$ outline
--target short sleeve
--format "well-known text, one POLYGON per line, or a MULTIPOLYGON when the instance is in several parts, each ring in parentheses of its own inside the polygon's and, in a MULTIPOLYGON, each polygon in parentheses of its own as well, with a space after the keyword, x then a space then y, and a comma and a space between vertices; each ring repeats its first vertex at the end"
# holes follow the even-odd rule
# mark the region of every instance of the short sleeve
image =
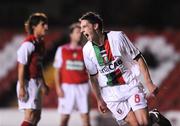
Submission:
POLYGON ((122 43, 122 47, 125 53, 126 53, 133 59, 134 59, 140 55, 141 53, 140 52, 132 43, 124 33, 122 33, 121 36, 122 43))
MULTIPOLYGON (((96 64, 93 63, 89 56, 89 54, 86 48, 84 46, 83 51, 83 56, 85 65, 88 73, 92 76, 97 74, 98 72, 96 65, 96 64)), ((87 47, 87 46, 86 45, 86 47, 87 47)))
POLYGON ((20 47, 17 52, 17 61, 22 64, 26 65, 28 62, 29 57, 34 50, 35 49, 34 45, 30 42, 24 42, 20 47))
POLYGON ((53 66, 55 68, 60 68, 62 65, 62 47, 59 47, 56 52, 54 61, 53 66))

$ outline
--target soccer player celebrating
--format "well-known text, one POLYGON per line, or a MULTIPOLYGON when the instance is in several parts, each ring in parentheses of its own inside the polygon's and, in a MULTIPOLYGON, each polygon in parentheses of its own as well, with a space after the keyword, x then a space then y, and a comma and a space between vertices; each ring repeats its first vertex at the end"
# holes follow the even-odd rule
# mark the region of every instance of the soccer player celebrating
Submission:
POLYGON ((143 87, 138 77, 140 73, 143 75, 146 85, 150 93, 154 95, 157 90, 157 86, 154 85, 151 79, 147 66, 143 57, 141 53, 130 41, 125 34, 121 31, 115 31, 103 32, 103 22, 101 17, 97 14, 92 12, 88 12, 82 16, 79 20, 81 25, 81 32, 85 35, 88 40, 83 49, 84 61, 89 74, 90 74, 90 79, 92 83, 92 87, 96 97, 98 105, 99 110, 103 113, 109 109, 113 114, 120 126, 123 121, 125 121, 131 126, 148 126, 148 114, 147 105, 144 92, 143 91, 143 87))
POLYGON ((73 111, 75 109, 79 109, 77 110, 81 113, 81 117, 83 122, 83 126, 90 126, 89 114, 88 97, 89 92, 88 77, 83 60, 83 57, 82 48, 79 44, 81 40, 81 32, 80 25, 79 23, 75 23, 70 26, 69 30, 70 34, 69 35, 70 39, 70 43, 64 45, 59 47, 57 50, 55 57, 54 63, 55 71, 55 77, 56 91, 59 98, 58 107, 58 111, 59 111, 61 115, 61 119, 60 124, 62 126, 67 126, 69 119, 70 115, 73 111))
POLYGON ((41 111, 41 92, 48 93, 49 88, 48 87, 45 83, 42 72, 42 61, 45 49, 44 46, 44 42, 43 40, 47 30, 48 30, 48 21, 47 16, 43 13, 35 13, 31 15, 25 23, 25 28, 28 34, 27 38, 24 41, 21 45, 17 52, 18 70, 18 75, 17 92, 19 109, 24 111, 24 120, 21 125, 22 126, 36 126, 40 119, 41 111))

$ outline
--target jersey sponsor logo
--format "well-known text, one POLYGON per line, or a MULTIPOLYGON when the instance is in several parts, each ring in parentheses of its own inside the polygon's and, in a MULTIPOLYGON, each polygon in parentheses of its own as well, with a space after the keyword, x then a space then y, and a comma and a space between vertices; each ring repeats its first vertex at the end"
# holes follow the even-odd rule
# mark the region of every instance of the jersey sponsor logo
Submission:
POLYGON ((69 70, 77 70, 82 71, 84 69, 84 65, 82 61, 76 61, 78 60, 73 61, 71 60, 67 60, 66 63, 66 69, 69 70))
POLYGON ((123 64, 122 59, 121 61, 120 57, 116 57, 115 60, 112 61, 102 66, 101 67, 99 71, 101 72, 99 73, 103 73, 101 74, 106 75, 113 72, 118 69, 120 69, 122 74, 126 72, 127 69, 126 68, 123 64))

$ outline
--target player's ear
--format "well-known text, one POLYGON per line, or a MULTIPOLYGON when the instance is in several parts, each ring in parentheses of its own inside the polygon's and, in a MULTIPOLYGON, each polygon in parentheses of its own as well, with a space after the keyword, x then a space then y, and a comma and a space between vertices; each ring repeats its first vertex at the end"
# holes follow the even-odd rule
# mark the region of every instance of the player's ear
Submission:
POLYGON ((33 32, 36 26, 34 24, 32 27, 33 32))
POLYGON ((95 23, 94 25, 94 29, 97 30, 99 27, 98 23, 95 23))

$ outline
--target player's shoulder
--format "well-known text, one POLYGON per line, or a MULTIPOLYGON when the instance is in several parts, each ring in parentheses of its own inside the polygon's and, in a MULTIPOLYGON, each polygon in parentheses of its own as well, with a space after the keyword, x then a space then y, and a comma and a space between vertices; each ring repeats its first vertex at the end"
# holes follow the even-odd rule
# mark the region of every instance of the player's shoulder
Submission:
POLYGON ((83 54, 87 54, 90 53, 90 52, 92 48, 92 42, 91 41, 87 41, 85 45, 84 45, 82 50, 83 52, 83 54))
POLYGON ((17 51, 18 54, 20 55, 25 53, 28 52, 30 53, 34 51, 35 49, 34 45, 30 42, 28 41, 24 41, 24 43, 23 41, 17 51))
POLYGON ((58 45, 57 50, 62 50, 64 48, 68 48, 68 45, 70 44, 64 44, 59 46, 58 45))
POLYGON ((120 36, 124 34, 124 32, 122 31, 110 31, 106 33, 109 35, 117 36, 121 35, 120 36))
POLYGON ((21 43, 20 48, 35 49, 34 48, 34 44, 30 41, 25 41, 21 43))
POLYGON ((83 50, 90 50, 88 49, 92 46, 92 42, 88 41, 87 41, 85 45, 83 46, 83 50))
POLYGON ((108 37, 111 42, 112 39, 112 42, 118 42, 119 44, 120 40, 121 42, 124 37, 124 32, 122 31, 109 31, 107 34, 108 37))

